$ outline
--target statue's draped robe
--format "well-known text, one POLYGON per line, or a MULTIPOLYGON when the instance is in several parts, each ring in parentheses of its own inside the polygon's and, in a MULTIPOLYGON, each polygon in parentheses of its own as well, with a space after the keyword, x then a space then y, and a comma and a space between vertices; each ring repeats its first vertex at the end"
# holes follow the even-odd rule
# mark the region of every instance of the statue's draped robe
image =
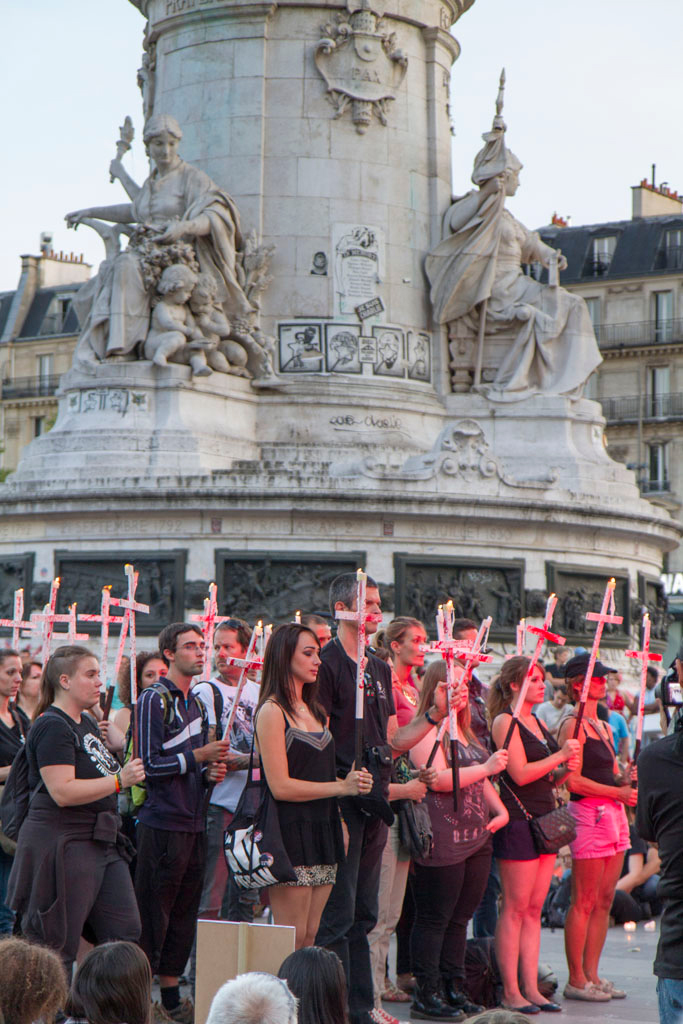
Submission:
POLYGON ((454 203, 446 215, 445 228, 449 233, 427 258, 426 269, 431 285, 431 297, 435 320, 440 323, 449 323, 473 312, 483 301, 487 300, 485 337, 497 331, 515 332, 515 337, 498 370, 493 389, 513 398, 540 391, 551 394, 569 394, 582 385, 602 361, 585 301, 562 288, 545 286, 522 273, 521 263, 530 264, 547 257, 547 248, 536 232, 530 232, 505 209, 503 194, 472 191, 454 203))
MULTIPOLYGON (((235 252, 242 242, 238 210, 230 196, 218 188, 204 172, 180 160, 179 166, 162 176, 155 170, 146 181, 132 204, 134 223, 162 229, 172 219, 190 220, 202 216, 208 217, 211 233, 193 239, 200 271, 211 274, 217 285, 217 297, 229 319, 245 317, 253 310, 237 280, 235 272, 235 252)), ((151 297, 144 284, 139 258, 134 249, 129 249, 101 264, 98 274, 80 289, 73 303, 83 330, 79 340, 76 355, 92 361, 93 355, 101 360, 110 355, 125 355, 131 353, 137 343, 145 340, 149 328, 151 297)))

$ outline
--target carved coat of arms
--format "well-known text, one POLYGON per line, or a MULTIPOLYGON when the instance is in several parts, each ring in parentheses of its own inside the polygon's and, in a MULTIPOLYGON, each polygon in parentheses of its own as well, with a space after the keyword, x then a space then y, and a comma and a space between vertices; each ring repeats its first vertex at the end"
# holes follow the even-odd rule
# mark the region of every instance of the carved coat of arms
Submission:
POLYGON ((404 53, 397 47, 396 34, 384 31, 382 17, 371 9, 368 0, 348 0, 348 15, 339 15, 336 23, 323 26, 323 37, 316 46, 315 59, 316 65, 327 85, 329 95, 336 108, 335 117, 340 117, 350 105, 352 119, 359 133, 364 133, 370 124, 374 113, 382 124, 386 124, 387 104, 394 99, 406 73, 408 60, 404 53))

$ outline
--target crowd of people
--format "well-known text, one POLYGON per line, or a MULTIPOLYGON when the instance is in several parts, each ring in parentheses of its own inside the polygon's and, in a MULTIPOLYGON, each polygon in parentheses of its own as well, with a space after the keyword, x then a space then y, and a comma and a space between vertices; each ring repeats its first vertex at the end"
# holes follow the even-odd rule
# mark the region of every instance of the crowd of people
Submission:
MULTIPOLYGON (((103 720, 101 667, 89 648, 73 645, 57 648, 44 667, 10 649, 0 650, 0 783, 24 766, 26 807, 16 842, 0 833, 0 934, 22 935, 0 942, 0 970, 20 957, 52 982, 35 986, 35 1000, 10 1014, 0 995, 5 1024, 63 1012, 74 1022, 147 1024, 153 974, 159 982, 155 1019, 194 1024, 194 1002, 180 996, 183 976, 195 985, 197 919, 253 920, 266 902, 274 923, 294 927, 296 952, 284 962, 263 1024, 330 1020, 331 1024, 393 1024, 382 1003, 410 1001, 413 1019, 458 1022, 486 1010, 469 995, 466 973, 467 933, 472 921, 475 940, 494 936, 506 1020, 562 1009, 538 987, 541 914, 556 866, 556 854, 540 851, 531 822, 555 809, 557 787, 566 787, 577 834, 571 845, 571 899, 565 926, 569 999, 604 1002, 626 996, 598 972, 615 891, 630 899, 641 888, 655 901, 657 854, 639 840, 625 813, 638 798, 627 746, 611 716, 638 709, 607 666, 596 662, 581 727, 576 735, 576 700, 588 666, 588 652, 558 653, 552 666, 535 668, 520 704, 529 658, 510 656, 486 688, 473 672, 454 688, 459 788, 454 800, 444 660, 425 665, 426 627, 416 619, 398 616, 379 632, 367 621, 362 763, 356 763, 357 622, 335 614, 356 611, 356 574, 337 576, 330 588, 330 617, 313 615, 274 628, 258 671, 244 664, 253 630, 239 618, 222 619, 213 636, 214 675, 204 679, 205 637, 197 623, 173 623, 161 630, 157 650, 139 654, 134 667, 139 696, 133 708, 128 671, 119 677, 120 710, 103 720), (275 813, 282 864, 271 864, 274 882, 261 890, 237 880, 224 855, 225 835, 245 820, 245 796, 259 778, 275 813), (392 933, 399 939, 396 981, 388 965, 392 933)), ((265 984, 249 989, 248 975, 224 987, 211 1008, 210 1024, 258 1020, 265 984), (233 1015, 231 999, 251 1008, 244 1018, 233 1015)), ((365 612, 380 618, 380 589, 368 577, 365 612)), ((475 640, 477 624, 460 618, 452 626, 455 639, 475 640)))

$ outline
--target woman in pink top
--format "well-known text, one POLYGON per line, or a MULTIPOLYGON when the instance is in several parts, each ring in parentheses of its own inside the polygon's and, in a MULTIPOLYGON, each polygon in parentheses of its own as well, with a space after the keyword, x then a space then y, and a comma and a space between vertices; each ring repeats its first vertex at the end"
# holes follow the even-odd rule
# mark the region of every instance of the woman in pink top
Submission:
MULTIPOLYGON (((385 978, 386 964, 390 940, 401 913, 411 857, 400 847, 397 815, 387 838, 382 861, 379 887, 377 924, 368 936, 373 976, 375 1007, 372 1015, 377 1024, 388 1024, 392 1019, 382 1008, 382 998, 388 996, 394 1001, 410 1000, 396 986, 385 978)), ((399 726, 404 726, 414 719, 420 694, 412 682, 411 676, 413 668, 424 663, 423 645, 428 642, 424 626, 416 618, 398 617, 377 634, 378 655, 391 664, 393 695, 399 726)), ((407 781, 390 783, 389 801, 410 800, 420 801, 426 796, 426 780, 436 773, 421 772, 407 781)))

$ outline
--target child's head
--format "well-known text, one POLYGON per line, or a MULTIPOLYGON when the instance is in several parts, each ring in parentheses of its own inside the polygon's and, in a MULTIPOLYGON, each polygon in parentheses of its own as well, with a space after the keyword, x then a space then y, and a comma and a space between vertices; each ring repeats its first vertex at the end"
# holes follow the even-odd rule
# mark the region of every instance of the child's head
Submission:
POLYGON ((172 301, 186 302, 197 282, 197 276, 186 264, 174 264, 164 269, 157 287, 158 293, 172 301))
POLYGON ((60 958, 55 952, 39 945, 35 945, 19 938, 6 938, 0 942, 0 1018, 9 1024, 30 1024, 37 1020, 52 1021, 57 1010, 63 1007, 67 994, 66 974, 60 958))
POLYGON ((148 959, 138 946, 130 942, 119 941, 107 943, 92 949, 85 957, 77 969, 65 1007, 66 1011, 73 1017, 87 1020, 91 1024, 148 1024, 151 1004, 152 975, 148 959))
POLYGON ((215 301, 217 291, 215 281, 211 275, 206 273, 200 273, 198 277, 191 296, 191 304, 193 309, 203 309, 212 306, 215 301))

